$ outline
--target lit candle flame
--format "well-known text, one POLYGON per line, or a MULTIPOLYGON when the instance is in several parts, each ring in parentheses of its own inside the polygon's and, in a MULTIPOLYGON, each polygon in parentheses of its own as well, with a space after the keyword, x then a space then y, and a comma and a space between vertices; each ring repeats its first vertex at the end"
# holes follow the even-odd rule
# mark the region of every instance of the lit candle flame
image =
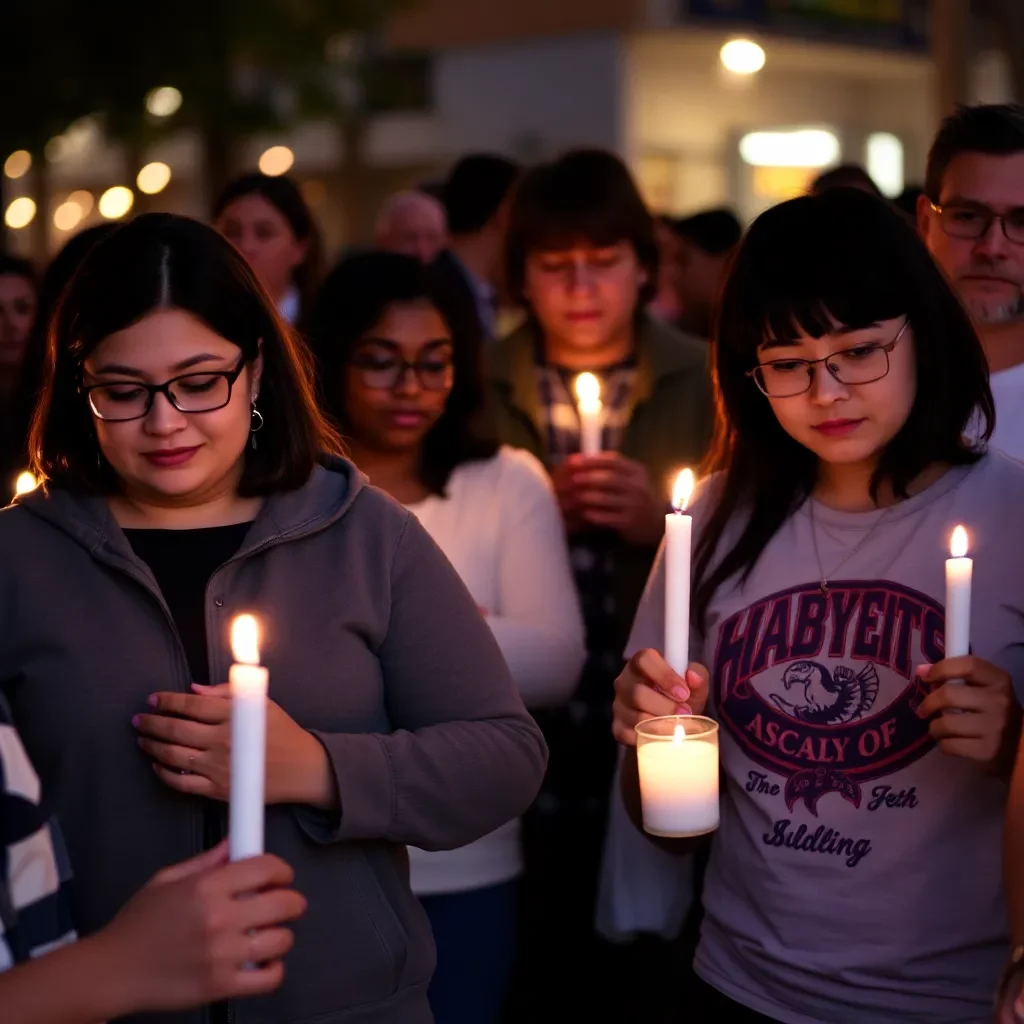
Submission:
POLYGON ((15 492, 16 496, 21 496, 30 493, 39 486, 39 482, 35 476, 29 471, 23 471, 17 478, 15 486, 15 492))
POLYGON ((966 530, 962 525, 958 525, 953 532, 950 545, 950 553, 952 558, 962 558, 966 556, 968 549, 968 538, 966 530))
POLYGON ((234 661, 239 664, 259 665, 259 627, 254 615, 244 614, 236 617, 232 623, 231 644, 234 661))
POLYGON ((680 722, 675 727, 672 740, 673 744, 682 744, 686 738, 686 731, 680 722))
POLYGON ((677 477, 673 490, 672 505, 679 512, 685 512, 695 487, 695 479, 693 471, 688 468, 681 471, 677 477))
POLYGON ((601 410, 601 387, 598 379, 593 373, 585 372, 576 377, 575 390, 580 410, 585 413, 593 413, 601 410))

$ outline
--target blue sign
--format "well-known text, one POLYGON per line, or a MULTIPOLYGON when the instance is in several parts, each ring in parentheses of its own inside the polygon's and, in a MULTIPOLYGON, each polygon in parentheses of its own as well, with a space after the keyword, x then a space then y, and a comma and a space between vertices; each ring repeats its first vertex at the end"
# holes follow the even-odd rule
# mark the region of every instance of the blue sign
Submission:
POLYGON ((688 20, 732 24, 820 40, 901 49, 926 50, 928 43, 929 0, 681 0, 688 20))

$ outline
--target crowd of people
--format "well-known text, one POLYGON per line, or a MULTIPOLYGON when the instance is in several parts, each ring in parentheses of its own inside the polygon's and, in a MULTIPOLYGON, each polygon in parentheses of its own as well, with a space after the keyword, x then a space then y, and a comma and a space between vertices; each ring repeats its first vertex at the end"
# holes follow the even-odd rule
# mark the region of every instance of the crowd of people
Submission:
POLYGON ((371 246, 348 250, 326 274, 318 227, 294 180, 247 173, 216 198, 209 223, 152 213, 75 235, 42 274, 26 260, 0 256, 0 481, 7 492, 27 467, 37 481, 0 514, 0 1014, 14 1024, 89 1024, 121 1016, 178 1023, 541 1024, 569 1019, 833 1024, 1024 1022, 1024 761, 1018 758, 1024 690, 1024 555, 1014 518, 1024 499, 1024 197, 1024 108, 961 107, 938 130, 922 190, 890 203, 859 167, 841 166, 745 226, 725 207, 678 218, 652 214, 623 161, 604 150, 576 149, 529 168, 491 153, 464 156, 443 179, 386 199, 371 246), (649 717, 710 715, 721 731, 721 824, 712 837, 664 840, 642 831, 635 728, 649 717), (230 775, 229 623, 240 611, 258 615, 269 674, 265 856, 229 864, 225 842, 230 775), (702 469, 693 514, 691 621, 666 624, 663 540, 673 478, 682 466, 702 469), (945 657, 945 560, 955 525, 967 527, 974 565, 970 655, 945 657), (594 375, 602 398, 599 451, 584 450, 576 381, 594 375), (688 630, 691 665, 679 673, 665 661, 666 630, 688 630))

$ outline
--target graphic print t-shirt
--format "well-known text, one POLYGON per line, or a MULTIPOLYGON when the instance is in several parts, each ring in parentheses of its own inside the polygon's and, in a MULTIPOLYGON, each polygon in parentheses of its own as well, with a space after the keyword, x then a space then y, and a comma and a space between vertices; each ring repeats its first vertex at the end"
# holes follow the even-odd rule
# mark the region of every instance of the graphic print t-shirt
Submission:
MULTIPOLYGON (((1024 467, 995 452, 973 467, 951 469, 930 488, 885 512, 841 513, 816 503, 814 513, 824 574, 861 544, 823 594, 806 503, 773 538, 745 585, 727 583, 712 600, 705 636, 691 638, 691 656, 711 670, 709 713, 719 721, 723 778, 720 828, 714 839, 704 895, 705 920, 695 966, 701 977, 737 1001, 788 1024, 972 1024, 990 1019, 992 994, 1008 943, 1001 879, 1001 838, 1006 786, 969 761, 940 752, 916 711, 928 691, 914 670, 944 657, 944 564, 953 527, 962 523, 971 535, 974 578, 971 635, 973 653, 1009 670, 1019 693, 1024 680, 1024 544, 1018 523, 1024 507, 1024 467)), ((660 559, 639 611, 629 650, 664 646, 664 575, 660 559)), ((705 508, 695 510, 695 540, 705 508)))

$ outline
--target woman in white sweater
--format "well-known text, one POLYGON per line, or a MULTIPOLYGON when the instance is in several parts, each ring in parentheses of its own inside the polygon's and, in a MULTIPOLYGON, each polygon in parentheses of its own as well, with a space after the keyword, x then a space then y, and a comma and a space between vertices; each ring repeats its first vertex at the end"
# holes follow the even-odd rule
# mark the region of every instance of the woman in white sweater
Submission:
MULTIPOLYGON (((376 485, 413 511, 453 563, 488 621, 528 707, 549 707, 567 701, 574 691, 585 655, 582 622, 561 520, 550 483, 541 464, 528 453, 497 445, 478 431, 475 422, 483 403, 479 325, 471 297, 454 274, 397 254, 367 253, 344 260, 325 282, 315 307, 311 333, 319 362, 322 402, 344 431, 352 458, 376 485)), ((430 917, 438 949, 438 967, 429 993, 437 1024, 487 1024, 496 1020, 512 968, 515 932, 516 880, 523 870, 517 821, 466 847, 446 853, 410 849, 412 883, 430 917)))

